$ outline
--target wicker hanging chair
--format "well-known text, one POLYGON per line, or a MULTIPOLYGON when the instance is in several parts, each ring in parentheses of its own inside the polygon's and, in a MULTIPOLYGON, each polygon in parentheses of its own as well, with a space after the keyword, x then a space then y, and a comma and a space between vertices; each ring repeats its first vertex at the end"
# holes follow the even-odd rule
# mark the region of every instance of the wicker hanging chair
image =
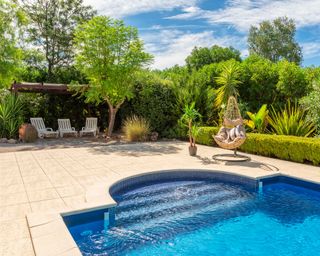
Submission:
MULTIPOLYGON (((213 136, 215 141, 221 148, 228 149, 233 149, 235 150, 245 142, 246 138, 245 131, 243 127, 243 120, 241 116, 237 101, 235 97, 231 96, 228 100, 227 108, 224 115, 223 125, 220 129, 217 135, 213 136)), ((235 153, 236 155, 236 150, 235 153)))

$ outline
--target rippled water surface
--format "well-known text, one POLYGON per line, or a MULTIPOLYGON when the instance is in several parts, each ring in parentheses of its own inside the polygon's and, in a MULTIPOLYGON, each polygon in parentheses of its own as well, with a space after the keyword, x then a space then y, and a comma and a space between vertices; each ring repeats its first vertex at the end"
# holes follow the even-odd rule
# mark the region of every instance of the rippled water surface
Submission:
POLYGON ((208 181, 177 181, 151 185, 142 187, 117 195, 115 199, 119 203, 116 214, 116 226, 109 229, 104 227, 103 215, 91 219, 86 218, 68 227, 70 231, 84 255, 173 255, 195 255, 199 256, 216 255, 244 256, 255 255, 263 256, 308 255, 320 255, 320 193, 310 190, 283 183, 277 183, 265 186, 262 194, 246 190, 240 186, 208 181))

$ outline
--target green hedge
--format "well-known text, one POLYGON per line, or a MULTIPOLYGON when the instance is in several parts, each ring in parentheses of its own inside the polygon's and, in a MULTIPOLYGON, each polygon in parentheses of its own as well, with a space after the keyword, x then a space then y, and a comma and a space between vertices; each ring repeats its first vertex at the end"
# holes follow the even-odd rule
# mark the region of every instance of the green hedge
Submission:
MULTIPOLYGON (((306 162, 310 162, 316 165, 320 164, 320 138, 308 138, 292 136, 278 135, 273 135, 252 133, 248 133, 246 142, 239 149, 244 152, 250 153, 287 160, 303 163, 306 162)), ((200 135, 198 141, 199 144, 214 145, 212 135, 218 133, 218 128, 214 127, 202 127, 200 135)))
POLYGON ((218 127, 201 127, 201 129, 198 136, 197 141, 198 144, 211 145, 209 146, 216 145, 215 141, 214 143, 213 135, 216 135, 218 133, 219 129, 218 127))

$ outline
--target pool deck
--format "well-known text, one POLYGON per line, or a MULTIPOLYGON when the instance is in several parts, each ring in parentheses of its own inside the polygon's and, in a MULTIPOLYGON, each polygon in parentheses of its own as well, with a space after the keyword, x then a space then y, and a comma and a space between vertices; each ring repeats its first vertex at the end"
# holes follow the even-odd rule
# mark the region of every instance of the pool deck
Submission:
POLYGON ((115 182, 128 177, 161 170, 185 169, 196 170, 208 170, 233 173, 254 178, 258 178, 282 174, 302 179, 320 183, 320 167, 295 163, 286 161, 251 155, 252 161, 240 163, 230 163, 216 162, 211 159, 212 155, 230 152, 218 148, 198 145, 198 157, 189 157, 188 152, 188 144, 180 141, 170 141, 166 142, 122 144, 117 145, 88 145, 72 148, 47 149, 0 153, 0 256, 8 256, 21 255, 25 256, 38 255, 80 255, 65 227, 61 223, 61 219, 57 219, 57 214, 63 212, 70 212, 105 204, 110 206, 114 200, 106 193, 106 189, 115 182))

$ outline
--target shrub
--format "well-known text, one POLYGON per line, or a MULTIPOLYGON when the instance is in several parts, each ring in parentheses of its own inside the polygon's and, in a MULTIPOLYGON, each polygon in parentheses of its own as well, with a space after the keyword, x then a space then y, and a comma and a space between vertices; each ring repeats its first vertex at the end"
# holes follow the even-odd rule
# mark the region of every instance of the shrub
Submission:
POLYGON ((201 128, 199 133, 197 137, 197 140, 198 144, 202 144, 212 146, 212 145, 216 145, 214 141, 213 136, 217 134, 219 130, 219 128, 217 127, 199 127, 201 128))
POLYGON ((268 115, 267 104, 263 104, 257 113, 252 113, 248 111, 247 114, 250 119, 251 120, 245 120, 245 124, 254 132, 256 131, 260 133, 263 133, 266 127, 268 120, 268 115))
POLYGON ((14 95, 10 94, 4 96, 3 97, 0 102, 0 135, 1 137, 12 138, 16 138, 18 134, 18 130, 22 122, 22 110, 23 106, 19 98, 14 95))
POLYGON ((293 136, 277 135, 256 134, 250 133, 252 134, 247 134, 247 139, 245 143, 239 149, 245 152, 257 154, 265 156, 274 157, 286 160, 289 160, 302 163, 305 162, 311 162, 315 165, 319 165, 320 161, 320 138, 305 138, 293 136))
POLYGON ((316 124, 317 128, 317 133, 320 134, 320 78, 317 79, 317 80, 313 82, 313 90, 306 96, 301 99, 300 102, 304 108, 308 110, 307 118, 311 121, 316 124))
MULTIPOLYGON (((247 133, 247 138, 244 144, 240 148, 240 150, 249 153, 257 154, 270 157, 275 157, 281 159, 293 161, 302 163, 305 162, 311 162, 315 165, 320 165, 320 138, 307 138, 294 136, 276 135, 272 135, 253 133, 247 133)), ((201 127, 201 131, 198 137, 198 144, 202 144, 211 146, 215 144, 212 135, 217 134, 219 128, 215 127, 201 127)))
POLYGON ((307 120, 306 116, 307 112, 301 108, 296 103, 292 106, 288 100, 287 106, 280 112, 276 112, 275 109, 272 109, 269 119, 269 122, 271 126, 272 131, 279 135, 289 135, 307 137, 313 134, 316 129, 315 124, 311 121, 307 120))
POLYGON ((133 116, 128 118, 124 121, 123 130, 128 141, 143 141, 147 140, 147 137, 150 132, 150 122, 145 119, 144 118, 133 115, 133 116))
POLYGON ((161 79, 156 75, 151 73, 146 73, 137 78, 134 89, 134 97, 128 102, 125 105, 120 111, 119 116, 123 120, 133 115, 142 116, 149 120, 150 124, 150 129, 159 133, 159 136, 168 136, 168 130, 176 125, 179 118, 178 114, 176 112, 175 104, 176 100, 173 88, 170 85, 168 81, 161 79))

